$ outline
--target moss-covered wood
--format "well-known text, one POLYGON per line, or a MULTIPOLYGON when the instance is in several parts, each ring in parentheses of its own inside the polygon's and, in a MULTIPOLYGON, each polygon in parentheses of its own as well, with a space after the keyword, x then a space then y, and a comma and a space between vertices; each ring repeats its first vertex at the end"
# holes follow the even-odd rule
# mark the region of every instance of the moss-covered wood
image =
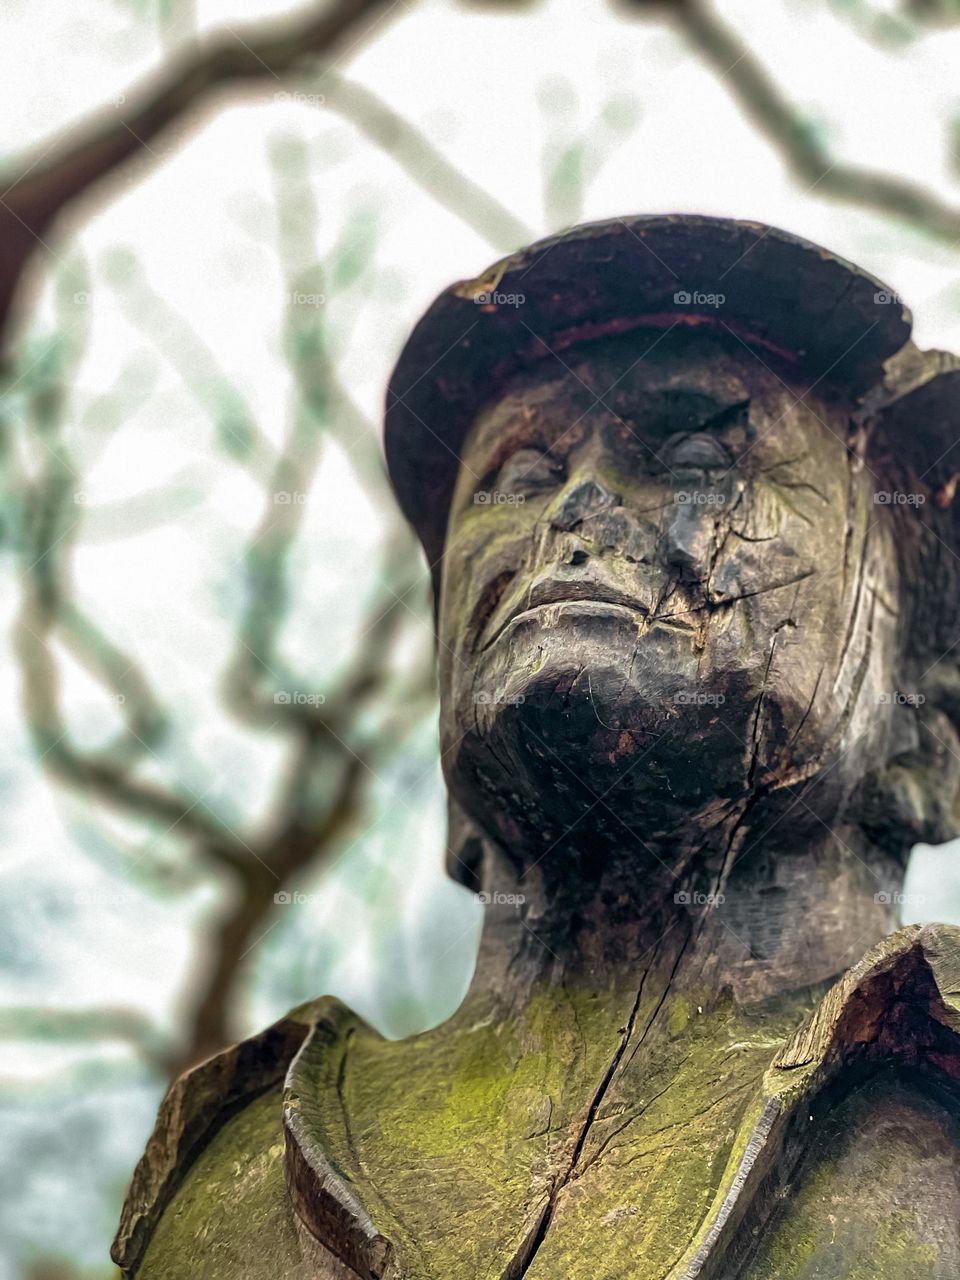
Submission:
POLYGON ((459 1274, 479 1280, 566 1280, 602 1276, 636 1280, 808 1280, 843 1276, 948 1280, 960 1255, 959 1013, 960 929, 914 927, 887 939, 818 1000, 810 989, 748 1008, 677 979, 684 940, 651 956, 637 989, 560 985, 532 991, 513 1011, 473 996, 442 1028, 401 1042, 387 1042, 333 1001, 315 1008, 315 1029, 290 1068, 285 1091, 273 1087, 223 1122, 194 1161, 159 1219, 137 1274, 143 1280, 179 1280, 195 1274, 239 1280, 372 1277, 436 1280, 459 1274), (319 1189, 303 1167, 323 1176, 319 1189))
POLYGON ((780 1199, 751 1264, 738 1274, 745 1280, 873 1280, 879 1277, 904 1277, 910 1280, 943 1280, 960 1274, 960 1130, 957 1097, 918 1073, 889 1071, 854 1089, 823 1121, 813 1136, 811 1151, 796 1174, 788 1194, 780 1199))

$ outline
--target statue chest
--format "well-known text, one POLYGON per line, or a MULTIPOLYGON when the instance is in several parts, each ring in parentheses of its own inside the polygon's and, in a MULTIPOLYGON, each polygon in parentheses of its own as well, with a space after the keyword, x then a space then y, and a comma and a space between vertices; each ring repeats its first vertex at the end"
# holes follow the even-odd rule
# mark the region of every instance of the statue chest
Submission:
POLYGON ((728 1002, 710 1008, 651 983, 647 992, 562 988, 534 997, 518 1016, 502 1019, 468 1002, 450 1024, 410 1040, 388 1043, 358 1028, 302 1054, 297 1070, 298 1134, 318 1163, 342 1178, 361 1205, 369 1229, 389 1243, 402 1276, 415 1280, 461 1275, 492 1280, 523 1275, 542 1280, 666 1275, 679 1259, 710 1208, 761 1080, 780 1044, 804 1013, 793 1001, 780 1010, 747 1015, 728 1002))

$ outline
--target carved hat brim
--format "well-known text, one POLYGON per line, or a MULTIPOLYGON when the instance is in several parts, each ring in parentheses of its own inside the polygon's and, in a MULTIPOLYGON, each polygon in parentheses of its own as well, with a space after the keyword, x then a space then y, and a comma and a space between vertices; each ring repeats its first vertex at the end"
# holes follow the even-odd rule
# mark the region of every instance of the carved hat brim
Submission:
POLYGON ((539 360, 563 361, 565 350, 575 343, 637 327, 668 327, 676 323, 715 328, 793 364, 802 383, 832 386, 858 402, 882 380, 884 363, 909 341, 912 317, 893 292, 863 270, 820 247, 784 231, 758 223, 694 215, 652 215, 584 225, 536 243, 496 263, 480 277, 455 284, 440 294, 414 329, 400 355, 387 390, 385 449, 390 476, 402 509, 420 536, 437 586, 448 513, 464 438, 478 411, 521 369, 539 360))

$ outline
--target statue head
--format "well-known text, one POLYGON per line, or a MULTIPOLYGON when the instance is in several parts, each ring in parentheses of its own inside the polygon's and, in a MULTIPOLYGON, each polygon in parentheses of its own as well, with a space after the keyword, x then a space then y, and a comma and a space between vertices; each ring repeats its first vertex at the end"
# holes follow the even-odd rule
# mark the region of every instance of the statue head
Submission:
POLYGON ((949 486, 960 403, 960 377, 949 358, 921 356, 909 342, 909 317, 894 295, 850 265, 775 229, 705 218, 650 218, 583 228, 540 244, 441 296, 410 340, 391 383, 387 453, 401 502, 424 541, 436 587, 444 769, 457 805, 519 865, 590 877, 613 865, 642 872, 644 861, 678 869, 693 856, 729 844, 731 829, 748 820, 768 826, 784 845, 848 825, 904 853, 912 841, 952 836, 956 795, 954 704, 960 640, 956 613, 925 578, 955 546, 949 486))

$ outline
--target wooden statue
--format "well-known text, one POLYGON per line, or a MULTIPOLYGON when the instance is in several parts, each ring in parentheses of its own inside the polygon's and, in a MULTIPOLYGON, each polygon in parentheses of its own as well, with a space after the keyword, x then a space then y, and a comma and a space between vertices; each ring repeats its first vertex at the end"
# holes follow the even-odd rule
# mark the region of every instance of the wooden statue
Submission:
POLYGON ((389 1043, 334 999, 320 999, 174 1083, 128 1195, 114 1257, 137 1280, 307 1280, 308 1276, 373 1280, 892 1280, 960 1277, 960 930, 941 924, 895 930, 905 859, 914 841, 942 842, 960 832, 960 564, 953 490, 960 467, 960 362, 913 347, 907 310, 877 281, 825 251, 768 226, 691 216, 651 216, 587 226, 533 246, 441 294, 404 347, 387 396, 386 454, 399 500, 425 546, 436 589, 443 759, 451 800, 450 872, 490 904, 474 981, 458 1013, 432 1032, 389 1043))

